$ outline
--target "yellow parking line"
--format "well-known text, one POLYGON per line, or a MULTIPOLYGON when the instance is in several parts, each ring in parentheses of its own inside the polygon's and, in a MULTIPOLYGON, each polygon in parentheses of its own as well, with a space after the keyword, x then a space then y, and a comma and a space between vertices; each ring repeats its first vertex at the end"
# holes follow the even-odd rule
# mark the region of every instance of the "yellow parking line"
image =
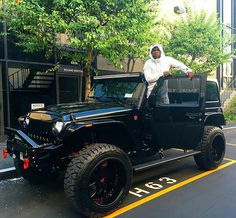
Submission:
POLYGON ((225 143, 228 145, 232 146, 236 146, 236 144, 230 143, 225 143))
POLYGON ((181 187, 190 183, 206 176, 222 169, 236 163, 236 160, 233 160, 229 162, 221 165, 216 169, 215 170, 207 171, 193 177, 183 181, 179 183, 165 189, 159 192, 153 194, 140 200, 139 200, 124 207, 119 209, 111 214, 105 217, 106 218, 112 218, 122 214, 128 211, 145 203, 154 199, 170 192, 181 187))
POLYGON ((236 163, 236 160, 229 158, 224 158, 224 160, 234 162, 236 163))

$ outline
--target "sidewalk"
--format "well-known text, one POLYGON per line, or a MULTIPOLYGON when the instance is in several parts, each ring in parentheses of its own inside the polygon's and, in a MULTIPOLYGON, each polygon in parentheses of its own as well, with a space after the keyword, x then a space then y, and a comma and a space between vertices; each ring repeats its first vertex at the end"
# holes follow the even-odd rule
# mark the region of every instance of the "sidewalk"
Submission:
POLYGON ((2 150, 5 146, 5 143, 0 142, 0 149, 1 153, 0 160, 0 181, 4 179, 8 179, 17 177, 17 175, 14 165, 12 157, 9 156, 5 159, 2 158, 2 150))
POLYGON ((234 122, 227 122, 227 124, 223 127, 225 128, 232 127, 236 127, 236 123, 234 122))
POLYGON ((0 170, 3 169, 7 168, 12 167, 14 166, 12 157, 8 156, 6 159, 2 158, 2 150, 5 146, 5 143, 0 143, 0 149, 1 153, 0 162, 0 170))

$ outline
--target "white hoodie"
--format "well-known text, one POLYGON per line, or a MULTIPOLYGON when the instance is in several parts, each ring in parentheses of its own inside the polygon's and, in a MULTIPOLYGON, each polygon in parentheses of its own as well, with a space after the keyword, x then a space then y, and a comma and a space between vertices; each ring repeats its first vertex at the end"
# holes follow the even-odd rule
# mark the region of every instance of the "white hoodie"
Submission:
POLYGON ((181 62, 171 57, 167 56, 165 56, 165 54, 161 45, 159 44, 155 44, 150 47, 150 56, 151 58, 145 62, 144 69, 144 75, 146 80, 148 84, 148 89, 147 96, 148 98, 150 94, 155 85, 156 81, 162 76, 163 76, 163 72, 168 71, 169 71, 171 67, 173 67, 181 70, 185 73, 191 72, 193 71, 181 62), (161 54, 160 58, 154 59, 152 56, 151 52, 154 47, 158 47, 161 52, 161 54))

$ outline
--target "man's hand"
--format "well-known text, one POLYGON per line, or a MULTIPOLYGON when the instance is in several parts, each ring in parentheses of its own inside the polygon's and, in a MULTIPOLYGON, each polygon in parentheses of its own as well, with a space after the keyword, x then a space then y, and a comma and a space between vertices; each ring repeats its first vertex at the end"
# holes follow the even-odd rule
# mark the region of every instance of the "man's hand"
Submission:
POLYGON ((173 74, 169 71, 164 71, 163 74, 164 77, 169 76, 171 76, 173 74))
POLYGON ((187 72, 187 77, 188 75, 189 79, 192 79, 194 77, 195 73, 193 72, 187 72))

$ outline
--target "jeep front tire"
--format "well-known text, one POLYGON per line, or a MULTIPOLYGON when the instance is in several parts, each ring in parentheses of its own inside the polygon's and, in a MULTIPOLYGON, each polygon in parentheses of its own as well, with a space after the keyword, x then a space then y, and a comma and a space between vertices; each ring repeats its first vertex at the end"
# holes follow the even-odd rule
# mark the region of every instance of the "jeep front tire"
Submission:
POLYGON ((225 139, 224 135, 222 131, 219 127, 207 126, 206 126, 204 130, 203 138, 202 139, 199 147, 197 148, 202 152, 194 156, 195 161, 197 165, 200 169, 207 170, 211 170, 217 168, 221 163, 224 157, 225 151, 225 139))
POLYGON ((130 160, 124 151, 115 146, 107 144, 98 143, 90 146, 80 152, 78 156, 73 158, 66 171, 64 182, 65 193, 77 210, 82 214, 88 216, 102 216, 117 208, 123 201, 128 193, 131 185, 133 172, 130 160))

